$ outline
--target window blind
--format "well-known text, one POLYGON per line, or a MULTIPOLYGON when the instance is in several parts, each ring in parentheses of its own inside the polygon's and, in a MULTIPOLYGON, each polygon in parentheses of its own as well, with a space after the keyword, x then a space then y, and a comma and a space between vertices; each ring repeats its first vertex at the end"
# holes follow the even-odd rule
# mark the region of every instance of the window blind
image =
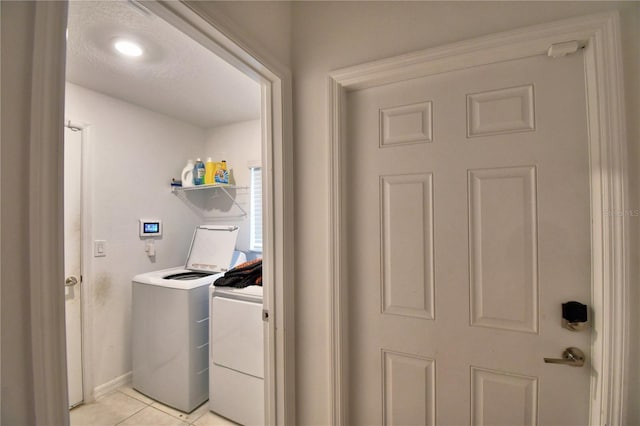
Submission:
POLYGON ((260 167, 251 167, 250 202, 250 250, 262 252, 262 175, 260 167))

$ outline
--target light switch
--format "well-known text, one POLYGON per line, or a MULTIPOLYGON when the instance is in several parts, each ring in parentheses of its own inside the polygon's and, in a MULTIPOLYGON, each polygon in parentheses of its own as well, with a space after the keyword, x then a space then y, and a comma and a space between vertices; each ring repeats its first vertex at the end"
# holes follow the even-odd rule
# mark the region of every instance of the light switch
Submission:
POLYGON ((95 240, 94 243, 94 257, 105 257, 106 255, 106 241, 104 240, 95 240))

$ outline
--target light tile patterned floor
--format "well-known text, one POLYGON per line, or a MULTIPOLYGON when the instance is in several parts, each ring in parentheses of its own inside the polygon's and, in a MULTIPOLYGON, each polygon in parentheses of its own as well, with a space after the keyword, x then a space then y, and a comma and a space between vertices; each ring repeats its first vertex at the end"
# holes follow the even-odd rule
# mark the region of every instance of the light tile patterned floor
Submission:
POLYGON ((114 426, 118 425, 131 426, 234 426, 238 424, 215 414, 208 409, 208 401, 188 415, 172 408, 163 405, 137 392, 129 386, 125 386, 101 397, 93 403, 85 404, 70 410, 71 426, 114 426))

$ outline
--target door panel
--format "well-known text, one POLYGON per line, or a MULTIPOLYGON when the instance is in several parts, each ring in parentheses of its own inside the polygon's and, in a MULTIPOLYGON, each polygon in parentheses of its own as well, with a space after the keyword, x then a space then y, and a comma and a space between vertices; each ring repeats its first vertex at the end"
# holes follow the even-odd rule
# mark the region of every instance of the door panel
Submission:
POLYGON ((510 424, 587 424, 588 416, 590 331, 573 332, 561 327, 561 304, 573 299, 590 305, 589 177, 582 54, 578 54, 560 59, 538 56, 456 71, 347 93, 346 204, 349 299, 349 392, 350 424, 510 424), (581 368, 543 363, 543 357, 557 358, 571 345, 587 353, 587 365, 581 368))
POLYGON ((81 183, 82 133, 65 127, 64 152, 64 236, 65 256, 65 276, 69 281, 73 276, 79 282, 74 285, 65 285, 66 342, 69 403, 71 407, 79 404, 83 401, 82 376, 81 295, 81 234, 82 230, 81 215, 81 183))
POLYGON ((468 192, 469 226, 469 257, 471 325, 537 333, 538 329, 537 229, 536 170, 534 166, 469 170, 468 192))
POLYGON ((383 313, 420 317, 433 320, 433 270, 432 174, 427 174, 386 176, 381 177, 382 209, 381 215, 382 227, 382 245, 383 313), (417 233, 416 228, 423 231, 417 233))

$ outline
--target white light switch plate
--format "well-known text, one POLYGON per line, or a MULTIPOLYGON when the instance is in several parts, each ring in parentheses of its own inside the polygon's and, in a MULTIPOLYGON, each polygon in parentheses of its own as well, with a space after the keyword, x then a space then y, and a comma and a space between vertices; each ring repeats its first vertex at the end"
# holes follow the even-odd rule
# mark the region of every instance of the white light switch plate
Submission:
POLYGON ((106 257, 106 240, 95 240, 94 243, 94 257, 106 257))

